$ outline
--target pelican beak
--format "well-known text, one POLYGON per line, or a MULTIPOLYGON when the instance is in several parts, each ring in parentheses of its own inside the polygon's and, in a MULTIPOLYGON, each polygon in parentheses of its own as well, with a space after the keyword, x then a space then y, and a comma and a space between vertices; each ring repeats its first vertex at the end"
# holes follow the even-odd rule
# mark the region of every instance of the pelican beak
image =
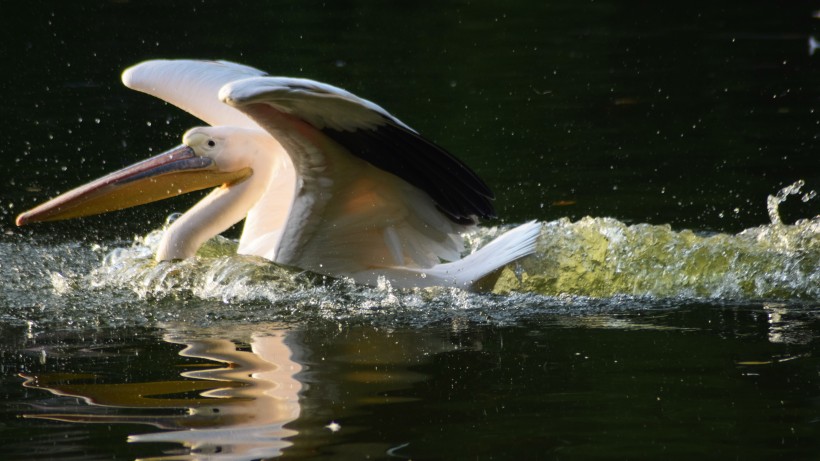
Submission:
POLYGON ((60 195, 18 216, 16 222, 18 226, 36 222, 62 220, 105 213, 148 203, 190 192, 220 185, 229 185, 243 180, 251 174, 251 170, 247 168, 232 172, 220 172, 211 158, 196 155, 193 149, 184 144, 168 151, 120 170, 60 195))

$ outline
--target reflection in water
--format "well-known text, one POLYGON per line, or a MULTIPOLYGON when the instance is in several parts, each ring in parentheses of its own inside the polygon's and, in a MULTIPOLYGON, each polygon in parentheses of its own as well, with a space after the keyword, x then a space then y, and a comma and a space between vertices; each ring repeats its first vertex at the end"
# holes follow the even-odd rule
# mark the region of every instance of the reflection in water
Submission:
POLYGON ((768 303, 763 306, 767 315, 768 327, 768 340, 773 343, 792 344, 808 344, 816 338, 817 334, 813 326, 818 318, 818 314, 814 311, 802 309, 792 309, 783 303, 768 303))
MULTIPOLYGON (((27 416, 61 421, 115 423, 89 426, 21 423, 17 433, 34 432, 29 440, 45 446, 44 457, 66 452, 83 454, 118 449, 124 458, 165 456, 174 459, 265 459, 283 454, 289 458, 369 459, 479 459, 489 452, 528 460, 533 446, 542 447, 549 457, 567 448, 577 458, 606 457, 609 447, 623 457, 663 458, 665 452, 695 456, 703 445, 724 447, 725 429, 744 421, 732 454, 769 446, 781 449, 781 435, 796 430, 803 445, 815 432, 817 378, 816 346, 774 343, 775 337, 791 342, 795 337, 787 322, 801 311, 771 304, 769 318, 756 308, 715 309, 708 305, 656 310, 627 309, 575 315, 567 313, 543 314, 510 326, 479 325, 455 319, 435 327, 403 328, 312 322, 310 333, 224 323, 205 328, 183 324, 164 336, 166 346, 157 347, 155 330, 141 335, 119 330, 103 331, 90 342, 44 334, 25 343, 33 362, 40 349, 49 357, 29 377, 26 386, 85 399, 78 407, 72 398, 43 398, 40 391, 19 400, 32 408, 27 416), (142 376, 163 376, 167 379, 127 378, 130 369, 142 376), (101 439, 115 433, 108 447, 99 447, 101 439), (110 384, 112 374, 118 382, 144 381, 136 384, 110 384), (88 375, 66 375, 73 370, 83 370, 88 375), (180 358, 176 344, 186 345, 180 358), (151 424, 136 429, 127 423, 151 424), (645 442, 664 444, 662 450, 645 442), (65 434, 81 434, 67 441, 65 434)), ((816 317, 806 317, 805 332, 818 331, 816 317)), ((787 438, 790 447, 800 446, 787 438)))
POLYGON ((241 350, 235 343, 226 339, 185 339, 183 335, 169 334, 164 340, 188 346, 179 354, 185 357, 200 358, 226 365, 217 367, 207 364, 205 369, 180 373, 186 380, 120 384, 94 383, 94 376, 57 374, 24 377, 26 387, 47 390, 57 395, 83 398, 89 405, 71 414, 45 413, 29 414, 24 417, 88 423, 133 423, 148 424, 168 431, 129 436, 129 442, 177 442, 189 448, 192 459, 249 460, 280 455, 283 449, 291 445, 286 439, 295 435, 295 431, 285 428, 285 424, 297 419, 300 415, 299 392, 303 386, 295 377, 302 367, 292 360, 293 353, 286 341, 288 332, 284 330, 265 330, 250 336, 250 351, 241 350), (151 414, 128 415, 130 409, 153 409, 151 414), (115 414, 99 413, 99 407, 114 408, 115 414))

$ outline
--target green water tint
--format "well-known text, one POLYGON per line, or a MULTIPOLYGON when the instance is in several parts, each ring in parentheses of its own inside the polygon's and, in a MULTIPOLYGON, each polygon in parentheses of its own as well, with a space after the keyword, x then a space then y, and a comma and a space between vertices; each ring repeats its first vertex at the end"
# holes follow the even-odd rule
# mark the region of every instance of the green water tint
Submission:
MULTIPOLYGON (((782 224, 777 207, 791 195, 799 195, 804 183, 799 181, 769 197, 767 202, 771 224, 745 230, 735 235, 724 234, 702 235, 688 230, 675 231, 666 225, 627 225, 615 219, 586 217, 574 223, 564 219, 544 224, 536 255, 521 261, 521 273, 517 275, 508 267, 495 285, 495 292, 526 291, 549 295, 572 294, 596 297, 609 297, 621 294, 658 297, 745 299, 820 299, 820 217, 798 221, 792 225, 782 224)), ((803 202, 814 198, 817 193, 810 191, 802 196, 803 202)))
MULTIPOLYGON (((551 296, 566 294, 605 299, 618 295, 666 298, 742 300, 820 300, 820 216, 783 225, 776 209, 789 195, 799 193, 802 183, 798 182, 769 199, 772 223, 735 234, 702 234, 688 230, 676 231, 667 225, 626 224, 613 218, 584 218, 574 222, 564 219, 544 223, 536 254, 504 269, 492 288, 495 293, 523 292, 551 296)), ((199 298, 230 301, 281 300, 283 296, 315 288, 317 284, 326 286, 321 303, 334 303, 334 292, 345 294, 355 289, 350 282, 332 280, 281 267, 262 259, 235 255, 236 242, 220 237, 210 240, 192 261, 155 263, 151 257, 163 231, 158 230, 136 240, 133 247, 112 250, 88 278, 92 286, 99 288, 113 287, 130 289, 142 297, 160 297, 183 294, 199 298)), ((488 242, 504 229, 483 228, 468 237, 468 244, 475 246, 488 242)), ((386 286, 378 289, 390 296, 397 296, 386 286)), ((417 290, 435 298, 437 290, 417 290)), ((299 303, 317 302, 315 297, 308 296, 299 303)), ((807 193, 803 198, 810 199, 815 194, 807 193)))
POLYGON ((691 231, 674 231, 669 226, 641 224, 627 225, 615 219, 586 217, 574 223, 564 219, 544 224, 537 254, 520 262, 522 272, 518 276, 508 267, 495 285, 495 292, 526 291, 549 295, 572 294, 596 297, 608 297, 620 294, 659 297, 750 299, 820 299, 820 220, 816 218, 791 225, 769 225, 746 230, 736 235, 722 234, 703 236, 691 231))

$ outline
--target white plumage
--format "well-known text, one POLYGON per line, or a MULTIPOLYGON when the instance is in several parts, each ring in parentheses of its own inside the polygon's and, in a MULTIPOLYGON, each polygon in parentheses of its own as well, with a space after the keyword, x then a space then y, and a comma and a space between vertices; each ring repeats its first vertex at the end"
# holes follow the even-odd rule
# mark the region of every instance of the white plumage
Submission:
POLYGON ((533 251, 540 227, 536 222, 522 225, 461 260, 464 249, 461 233, 471 230, 480 218, 494 216, 491 190, 465 165, 377 105, 338 88, 310 80, 267 76, 260 70, 224 61, 146 61, 123 72, 125 86, 156 96, 196 116, 212 126, 190 129, 183 138, 183 146, 148 161, 161 164, 162 168, 137 164, 70 192, 20 216, 18 223, 62 218, 63 210, 72 209, 69 217, 82 216, 85 206, 95 213, 118 208, 105 202, 110 192, 100 193, 100 184, 111 190, 162 184, 168 196, 210 185, 223 184, 171 225, 158 248, 157 260, 192 257, 203 242, 245 218, 238 253, 264 257, 276 262, 334 276, 349 276, 359 283, 375 284, 381 275, 398 287, 443 285, 467 287, 486 274, 533 251))

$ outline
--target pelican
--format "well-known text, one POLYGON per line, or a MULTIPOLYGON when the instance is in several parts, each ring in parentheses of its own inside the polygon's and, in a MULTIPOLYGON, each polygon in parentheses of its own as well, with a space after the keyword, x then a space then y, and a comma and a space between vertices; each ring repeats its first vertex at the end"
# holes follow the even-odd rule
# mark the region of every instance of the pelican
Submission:
POLYGON ((270 76, 252 67, 224 61, 150 60, 126 69, 121 76, 125 86, 158 97, 186 111, 210 125, 189 129, 182 137, 182 145, 67 192, 18 216, 17 225, 87 216, 135 206, 197 190, 216 188, 166 229, 156 252, 157 261, 191 258, 206 241, 245 219, 237 250, 238 254, 259 256, 280 264, 335 277, 350 277, 358 284, 376 285, 382 277, 396 287, 454 286, 467 289, 482 277, 533 251, 541 226, 534 221, 516 227, 464 258, 463 233, 474 229, 480 219, 495 217, 492 191, 469 167, 379 106, 339 88, 311 80, 270 76))

